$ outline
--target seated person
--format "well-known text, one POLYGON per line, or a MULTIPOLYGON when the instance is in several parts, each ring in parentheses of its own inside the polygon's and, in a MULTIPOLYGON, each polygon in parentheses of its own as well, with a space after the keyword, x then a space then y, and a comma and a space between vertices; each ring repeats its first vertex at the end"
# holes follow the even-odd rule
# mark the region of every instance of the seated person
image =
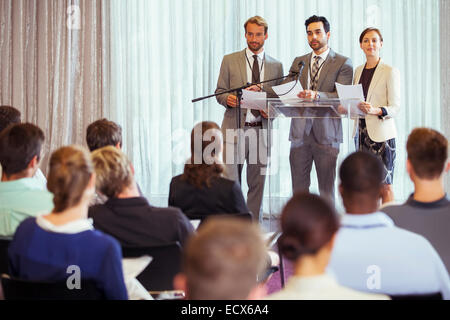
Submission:
MULTIPOLYGON (((86 132, 86 140, 88 147, 91 152, 106 146, 112 146, 122 150, 122 129, 120 125, 112 121, 103 118, 95 121, 88 126, 86 132)), ((105 203, 107 199, 107 196, 96 193, 90 205, 101 204, 105 203)), ((143 196, 142 192, 138 184, 137 186, 140 196, 143 196)))
POLYGON ((449 238, 448 234, 450 229, 450 197, 445 193, 444 186, 444 174, 450 170, 450 163, 448 160, 448 141, 442 134, 435 130, 424 128, 417 128, 412 131, 408 138, 407 145, 407 157, 406 168, 414 185, 414 192, 403 205, 389 206, 383 208, 382 211, 389 215, 397 226, 422 235, 427 238, 439 254, 446 266, 448 272, 450 272, 450 251, 449 238))
POLYGON ((202 219, 212 214, 245 213, 249 213, 239 183, 235 181, 229 180, 223 177, 224 167, 222 160, 223 140, 221 131, 217 124, 213 122, 201 122, 194 127, 191 133, 191 157, 185 165, 183 174, 173 178, 170 185, 169 198, 169 206, 179 207, 190 219, 202 219))
POLYGON ((294 262, 294 275, 290 277, 284 289, 271 295, 267 299, 282 300, 352 300, 375 299, 388 299, 388 296, 360 292, 339 285, 331 274, 326 273, 326 268, 329 262, 336 233, 339 227, 339 218, 334 208, 319 196, 306 193, 296 193, 284 207, 281 217, 281 224, 282 234, 278 240, 279 249, 283 256, 294 262))
POLYGON ((341 182, 339 189, 346 211, 341 220, 341 226, 336 239, 329 266, 340 284, 361 291, 387 294, 391 296, 402 295, 427 295, 440 293, 446 299, 450 299, 450 279, 443 263, 438 254, 432 246, 426 239, 419 235, 395 226, 392 220, 384 213, 377 211, 383 187, 384 170, 382 162, 370 153, 356 152, 347 157, 342 163, 339 172, 341 182))
POLYGON ((3 169, 0 185, 0 236, 12 236, 21 222, 27 218, 50 212, 53 208, 53 195, 46 190, 42 190, 42 186, 33 177, 38 169, 41 157, 41 153, 44 137, 42 130, 33 124, 26 123, 11 125, 0 133, 0 163, 3 169))
POLYGON ((19 226, 9 247, 9 263, 11 275, 21 279, 36 281, 66 281, 71 274, 67 273, 68 267, 73 266, 79 267, 83 279, 92 280, 107 299, 127 299, 127 293, 124 281, 121 261, 122 255, 119 243, 110 236, 94 229, 91 222, 87 217, 88 205, 95 191, 95 176, 89 152, 79 147, 71 146, 60 148, 52 154, 49 164, 48 188, 54 195, 54 210, 49 214, 27 219, 19 226))
POLYGON ((159 208, 151 206, 146 199, 139 194, 134 177, 134 170, 128 158, 117 148, 109 146, 95 150, 92 154, 92 158, 97 179, 96 187, 98 193, 105 195, 108 199, 105 204, 96 205, 89 208, 89 217, 93 218, 95 228, 113 236, 125 247, 131 247, 136 246, 140 247, 160 245, 177 241, 183 246, 187 238, 193 231, 193 226, 183 213, 178 208, 159 208))
POLYGON ((195 235, 190 238, 184 251, 183 264, 183 273, 177 275, 174 280, 174 288, 184 291, 188 300, 229 300, 260 299, 267 293, 264 285, 258 283, 258 275, 264 274, 266 255, 264 243, 258 225, 244 220, 231 217, 213 217, 205 222, 195 235))
MULTIPOLYGON (((15 124, 21 123, 21 114, 19 110, 11 106, 0 106, 0 134, 4 130, 9 126, 15 124)), ((32 178, 36 181, 36 185, 40 187, 43 190, 47 190, 46 187, 47 181, 42 171, 38 168, 32 178)), ((2 175, 2 167, 0 163, 0 179, 2 175)))

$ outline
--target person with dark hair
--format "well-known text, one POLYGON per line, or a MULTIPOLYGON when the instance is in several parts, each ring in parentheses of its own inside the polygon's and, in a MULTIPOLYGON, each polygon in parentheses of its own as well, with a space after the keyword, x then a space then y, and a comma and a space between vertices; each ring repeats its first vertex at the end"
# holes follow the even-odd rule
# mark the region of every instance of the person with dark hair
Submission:
POLYGON ((12 124, 16 124, 21 122, 21 114, 19 110, 11 106, 0 106, 0 133, 10 125, 12 124))
MULTIPOLYGON (((291 144, 290 154, 289 158, 291 169, 293 191, 309 191, 311 170, 314 163, 316 169, 320 194, 334 201, 335 192, 336 164, 340 146, 343 141, 342 123, 340 119, 333 119, 292 119, 289 137, 291 144)), ((352 62, 349 58, 336 53, 327 45, 331 34, 329 21, 324 17, 314 15, 306 20, 305 24, 308 42, 313 52, 296 58, 292 64, 289 77, 284 82, 296 80, 299 76, 303 90, 297 96, 303 99, 314 100, 338 97, 335 85, 337 83, 348 85, 352 84, 353 72, 352 62), (304 67, 302 73, 298 75, 302 63, 304 67)))
POLYGON ((193 230, 193 226, 184 214, 178 208, 159 208, 150 205, 146 198, 140 196, 134 177, 134 169, 125 154, 115 147, 109 146, 95 150, 92 154, 92 159, 97 179, 96 184, 97 191, 109 198, 105 203, 89 207, 89 217, 93 218, 94 227, 116 238, 122 246, 131 247, 139 246, 143 247, 161 245, 178 241, 183 247, 193 230))
POLYGON ((361 84, 364 92, 365 101, 360 103, 358 107, 363 112, 365 116, 360 118, 355 124, 355 132, 358 132, 355 138, 356 144, 356 149, 370 152, 377 156, 384 164, 384 187, 382 197, 382 203, 392 202, 394 198, 392 187, 394 171, 394 163, 396 155, 396 146, 395 139, 397 136, 397 131, 394 119, 400 107, 400 75, 397 69, 386 64, 380 57, 380 52, 383 45, 383 38, 380 31, 376 28, 366 28, 361 34, 359 40, 360 46, 366 57, 366 63, 356 68, 354 79, 354 84, 361 84))
POLYGON ((213 122, 202 122, 193 127, 191 134, 191 156, 185 165, 184 169, 184 173, 173 178, 170 184, 169 199, 169 206, 178 207, 191 219, 202 219, 210 215, 217 214, 225 214, 248 213, 249 211, 245 202, 239 183, 223 177, 225 168, 222 162, 222 149, 223 147, 222 134, 218 125, 213 122))
POLYGON ((289 201, 284 208, 281 217, 281 226, 282 234, 278 240, 278 247, 283 256, 294 262, 294 275, 290 277, 284 289, 268 297, 268 299, 287 300, 320 300, 339 299, 343 300, 382 299, 389 299, 385 296, 360 292, 339 285, 333 277, 326 270, 331 254, 336 233, 339 227, 339 220, 338 215, 333 206, 319 196, 306 193, 296 193, 289 201))
MULTIPOLYGON (((237 93, 224 93, 216 97, 218 103, 225 107, 225 111, 222 126, 222 130, 225 141, 224 150, 224 160, 226 168, 226 177, 241 183, 240 179, 244 162, 246 163, 248 191, 247 196, 247 204, 257 222, 261 219, 263 194, 265 182, 265 175, 270 153, 270 140, 268 140, 268 116, 265 111, 251 110, 244 108, 238 110, 237 93), (237 123, 239 118, 242 123, 237 123)), ((268 38, 268 22, 260 16, 255 16, 248 19, 244 24, 245 36, 247 43, 247 49, 229 54, 223 58, 217 83, 216 93, 218 94, 224 91, 243 86, 249 83, 258 83, 265 80, 282 78, 283 74, 283 67, 281 63, 267 54, 263 46, 268 38)), ((281 80, 277 80, 258 85, 251 86, 246 90, 266 92, 269 98, 276 96, 271 87, 279 84, 281 80)))
POLYGON ((264 242, 258 225, 251 222, 229 217, 214 217, 205 222, 195 235, 190 238, 183 254, 183 273, 178 274, 174 280, 174 287, 185 292, 187 300, 231 300, 260 299, 267 293, 264 285, 258 283, 258 276, 264 272, 266 253, 264 242))
POLYGON ((442 258, 448 272, 450 272, 450 250, 448 233, 450 229, 450 199, 444 188, 444 175, 450 171, 450 161, 448 161, 448 139, 437 131, 429 128, 416 128, 410 134, 407 141, 407 154, 406 169, 411 180, 414 184, 414 191, 404 204, 384 207, 382 211, 389 215, 398 226, 422 235, 430 241, 442 258))
POLYGON ((122 148, 122 130, 121 126, 114 122, 103 118, 92 123, 87 127, 86 136, 86 140, 88 147, 91 152, 97 149, 107 146, 114 146, 118 148, 122 148))
POLYGON ((0 163, 2 167, 2 173, 0 185, 0 235, 5 236, 12 236, 19 224, 26 218, 51 211, 53 209, 52 194, 46 190, 42 190, 41 186, 33 177, 38 169, 41 157, 41 153, 44 137, 42 130, 33 124, 26 123, 9 126, 0 133, 0 163))
MULTIPOLYGON (((21 123, 21 112, 17 109, 11 106, 0 106, 0 134, 4 130, 11 125, 17 124, 21 123)), ((41 190, 46 190, 46 185, 47 181, 42 171, 38 168, 32 178, 36 181, 36 186, 39 186, 41 190)), ((2 167, 0 163, 0 179, 2 175, 2 167)))
POLYGON ((378 211, 380 198, 382 194, 384 177, 384 170, 383 163, 377 157, 370 153, 359 151, 350 155, 342 162, 339 173, 341 182, 339 188, 346 211, 341 220, 341 227, 338 233, 329 266, 340 284, 361 291, 383 293, 393 296, 402 295, 441 295, 445 299, 450 299, 450 278, 440 257, 433 247, 426 239, 419 235, 395 226, 392 220, 385 213, 378 211))
POLYGON ((83 148, 74 146, 68 146, 56 150, 51 156, 49 165, 48 188, 54 195, 54 209, 49 214, 27 219, 19 226, 9 247, 9 263, 11 276, 26 280, 39 281, 66 281, 71 274, 67 272, 70 266, 77 266, 82 279, 93 281, 97 287, 107 299, 127 299, 127 292, 125 286, 121 260, 122 256, 120 245, 115 239, 93 228, 92 223, 87 217, 89 202, 95 191, 95 175, 89 152, 83 148))

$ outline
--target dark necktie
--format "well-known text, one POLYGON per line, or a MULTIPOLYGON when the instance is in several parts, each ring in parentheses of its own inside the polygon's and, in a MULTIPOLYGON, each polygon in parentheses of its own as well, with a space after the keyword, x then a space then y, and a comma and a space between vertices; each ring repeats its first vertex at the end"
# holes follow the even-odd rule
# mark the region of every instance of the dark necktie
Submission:
MULTIPOLYGON (((259 66, 258 57, 257 55, 253 55, 254 63, 253 61, 252 74, 252 83, 256 83, 260 82, 260 70, 259 66)), ((252 109, 251 112, 255 117, 258 117, 260 114, 261 113, 257 110, 252 109)))
MULTIPOLYGON (((310 89, 314 91, 317 91, 318 80, 319 76, 318 75, 319 69, 319 65, 321 58, 320 56, 315 56, 314 58, 315 60, 313 64, 311 72, 312 76, 310 80, 310 89)), ((306 119, 305 132, 306 135, 309 135, 312 129, 313 123, 313 119, 306 119)))

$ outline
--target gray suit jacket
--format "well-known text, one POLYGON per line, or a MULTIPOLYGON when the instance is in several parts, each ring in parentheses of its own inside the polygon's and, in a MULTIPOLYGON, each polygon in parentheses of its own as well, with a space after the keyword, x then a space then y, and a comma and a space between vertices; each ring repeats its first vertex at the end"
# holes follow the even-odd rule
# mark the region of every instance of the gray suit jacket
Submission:
MULTIPOLYGON (((338 98, 335 86, 335 82, 346 85, 351 85, 353 77, 353 69, 351 60, 347 57, 337 54, 331 48, 322 68, 318 82, 318 90, 321 98, 338 98)), ((343 142, 342 124, 340 119, 314 119, 312 129, 316 138, 319 143, 324 144, 340 143, 343 142)), ((290 75, 286 81, 291 81, 296 79, 298 73, 300 60, 305 63, 300 78, 301 85, 305 90, 308 89, 308 75, 312 53, 295 58, 290 70, 290 75)), ((292 119, 291 124, 289 140, 299 142, 303 141, 306 119, 292 119)))
MULTIPOLYGON (((245 85, 247 82, 247 71, 246 64, 245 48, 244 50, 224 56, 222 63, 215 93, 216 93, 245 85)), ((237 143, 237 139, 235 138, 231 141, 227 141, 226 132, 227 129, 237 129, 237 108, 227 107, 227 97, 231 94, 223 94, 216 97, 217 101, 226 108, 222 125, 222 129, 224 137, 224 141, 230 143, 237 143)), ((283 76, 283 68, 281 63, 266 54, 265 57, 264 68, 264 80, 268 79, 279 78, 283 76)), ((278 81, 270 82, 263 84, 263 90, 267 92, 269 98, 276 96, 271 87, 280 84, 281 80, 278 81)), ((247 109, 241 109, 241 128, 245 127, 244 126, 247 113, 247 109)), ((267 119, 262 119, 263 128, 268 128, 267 119)), ((263 139, 265 144, 267 145, 266 139, 263 139)))

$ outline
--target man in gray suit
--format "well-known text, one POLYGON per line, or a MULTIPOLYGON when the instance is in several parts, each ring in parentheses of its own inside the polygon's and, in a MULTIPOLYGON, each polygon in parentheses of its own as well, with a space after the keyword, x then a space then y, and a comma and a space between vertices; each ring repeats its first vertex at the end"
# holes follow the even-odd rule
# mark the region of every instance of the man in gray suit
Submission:
MULTIPOLYGON (((261 111, 241 109, 241 123, 238 125, 237 93, 217 95, 217 101, 226 108, 222 125, 224 140, 224 159, 228 179, 239 180, 238 163, 242 164, 247 160, 247 183, 249 188, 247 196, 247 204, 255 219, 259 221, 262 203, 265 179, 265 172, 267 165, 270 144, 267 140, 267 114, 261 111), (243 129, 243 135, 238 139, 237 128, 243 129)), ((248 47, 244 50, 227 55, 223 59, 217 85, 216 93, 245 85, 270 79, 283 77, 283 64, 264 53, 264 44, 268 37, 268 24, 262 17, 256 16, 247 20, 244 26, 248 47)), ((280 83, 282 81, 274 81, 262 85, 249 87, 247 90, 268 92, 268 97, 275 97, 271 87, 280 83)))
MULTIPOLYGON (((311 169, 314 161, 317 174, 320 194, 334 201, 334 185, 336 174, 336 163, 340 145, 343 141, 342 124, 340 119, 292 119, 289 138, 291 142, 290 161, 293 191, 309 191, 311 169)), ((305 20, 308 42, 313 52, 295 59, 290 70, 290 76, 287 81, 294 80, 299 71, 301 62, 305 63, 300 77, 301 87, 305 89, 297 95, 301 98, 306 99, 334 98, 338 97, 335 86, 336 82, 347 85, 352 84, 353 72, 352 61, 348 58, 338 54, 328 47, 328 41, 330 37, 330 25, 325 17, 319 17, 315 15, 305 20)))

